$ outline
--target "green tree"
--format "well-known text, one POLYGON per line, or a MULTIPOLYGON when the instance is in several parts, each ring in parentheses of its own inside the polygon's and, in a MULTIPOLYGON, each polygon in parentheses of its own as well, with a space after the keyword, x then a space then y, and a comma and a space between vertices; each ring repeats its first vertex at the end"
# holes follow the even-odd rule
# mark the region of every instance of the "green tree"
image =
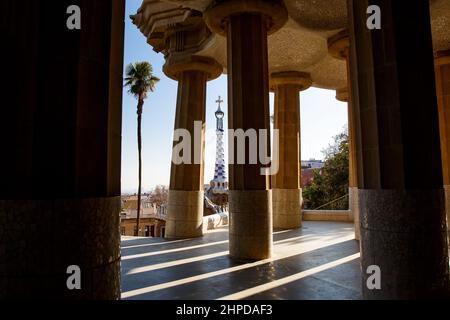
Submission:
POLYGON ((125 85, 128 89, 128 92, 138 100, 137 109, 137 117, 138 127, 137 131, 138 141, 139 171, 138 177, 139 181, 138 190, 137 219, 135 236, 139 235, 140 214, 141 204, 142 174, 142 137, 141 133, 142 125, 142 116, 144 104, 144 101, 147 97, 149 92, 153 92, 160 79, 153 75, 153 70, 152 65, 148 62, 138 62, 133 64, 129 64, 126 69, 125 85))
POLYGON ((315 170, 312 184, 304 188, 303 193, 305 208, 312 210, 319 208, 330 210, 344 210, 348 209, 348 197, 349 173, 349 157, 348 138, 347 130, 334 137, 334 142, 323 151, 325 158, 325 166, 320 170, 315 170))

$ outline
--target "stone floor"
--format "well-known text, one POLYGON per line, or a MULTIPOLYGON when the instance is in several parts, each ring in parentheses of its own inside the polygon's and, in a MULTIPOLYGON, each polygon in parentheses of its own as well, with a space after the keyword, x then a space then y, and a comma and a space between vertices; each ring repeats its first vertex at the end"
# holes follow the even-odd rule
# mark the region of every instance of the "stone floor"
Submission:
POLYGON ((174 300, 251 299, 361 299, 360 287, 359 246, 353 235, 353 225, 349 223, 329 222, 305 222, 303 229, 274 232, 274 257, 270 260, 249 263, 232 261, 228 255, 228 228, 223 228, 207 233, 203 238, 173 241, 143 238, 122 238, 122 299, 174 300))

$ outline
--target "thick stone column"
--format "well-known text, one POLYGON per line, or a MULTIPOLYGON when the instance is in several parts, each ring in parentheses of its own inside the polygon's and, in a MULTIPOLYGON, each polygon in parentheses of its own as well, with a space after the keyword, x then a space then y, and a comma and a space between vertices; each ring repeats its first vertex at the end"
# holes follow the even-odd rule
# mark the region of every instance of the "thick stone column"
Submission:
POLYGON ((355 239, 360 240, 360 222, 359 215, 358 192, 358 172, 355 135, 356 135, 356 122, 354 108, 352 101, 352 85, 349 50, 350 44, 348 30, 344 30, 328 40, 329 51, 332 56, 346 61, 347 71, 347 87, 337 90, 336 97, 337 100, 348 103, 348 133, 349 155, 349 209, 354 217, 355 235, 355 239))
POLYGON ((442 158, 443 176, 445 195, 445 201, 447 220, 447 231, 449 235, 448 239, 450 239, 450 50, 446 51, 440 51, 435 54, 435 69, 437 92, 438 106, 440 129, 441 152, 442 158))
POLYGON ((27 0, 23 2, 6 1, 0 2, 0 32, 3 42, 8 44, 0 54, 2 61, 8 61, 3 68, 9 76, 8 83, 0 88, 3 104, 0 113, 0 148, 5 151, 0 159, 0 299, 120 299, 120 247, 119 218, 120 212, 121 122, 123 71, 124 1, 63 1, 53 2, 27 0), (66 25, 67 9, 71 5, 79 5, 82 9, 81 30, 69 30, 66 25), (81 268, 81 290, 69 290, 66 283, 69 276, 66 269, 73 264, 81 268), (20 82, 20 93, 17 86, 20 82))
MULTIPOLYGON (((269 32, 273 32, 279 29, 287 20, 287 12, 281 1, 232 0, 230 1, 219 1, 206 12, 206 22, 214 32, 227 36, 228 54, 229 129, 255 130, 257 135, 261 129, 269 130, 269 89, 267 37, 269 32)), ((230 253, 232 257, 240 259, 263 259, 271 257, 273 240, 272 235, 272 200, 270 188, 270 179, 262 173, 265 166, 259 159, 255 165, 250 163, 249 150, 255 150, 259 153, 261 145, 249 147, 250 142, 245 144, 245 164, 238 164, 236 155, 239 151, 236 143, 229 151, 234 155, 230 169, 230 253)), ((267 133, 267 148, 270 152, 270 139, 267 133)), ((229 136, 229 140, 233 141, 235 137, 229 136)))
MULTIPOLYGON (((182 238, 202 236, 204 197, 203 189, 205 129, 206 95, 206 87, 207 81, 217 78, 222 73, 223 69, 214 59, 192 56, 180 62, 168 60, 164 68, 165 73, 172 78, 178 80, 178 92, 175 125, 175 130, 183 129, 188 131, 191 137, 190 146, 190 163, 178 163, 175 157, 181 157, 178 152, 173 154, 168 206, 168 214, 166 224, 166 238, 182 238), (195 122, 200 123, 196 130, 195 122)), ((179 143, 175 141, 174 146, 179 143)))
POLYGON ((271 90, 275 92, 275 98, 274 129, 279 131, 279 168, 278 173, 272 176, 273 225, 274 229, 289 229, 300 228, 302 225, 302 203, 301 180, 301 145, 300 122, 300 91, 305 90, 311 86, 312 82, 309 74, 297 72, 284 72, 271 74, 271 90))
POLYGON ((432 42, 428 1, 409 2, 407 6, 397 1, 381 0, 377 1, 382 13, 382 30, 368 30, 366 9, 371 1, 353 0, 349 2, 352 42, 355 46, 352 55, 352 79, 359 89, 353 100, 357 105, 359 124, 357 132, 358 154, 362 170, 358 176, 360 210, 361 240, 362 286, 364 299, 399 299, 436 297, 448 293, 449 275, 445 212, 436 92, 432 50, 432 42), (379 266, 381 273, 381 289, 369 289, 367 282, 373 283, 367 270, 372 265, 379 266))

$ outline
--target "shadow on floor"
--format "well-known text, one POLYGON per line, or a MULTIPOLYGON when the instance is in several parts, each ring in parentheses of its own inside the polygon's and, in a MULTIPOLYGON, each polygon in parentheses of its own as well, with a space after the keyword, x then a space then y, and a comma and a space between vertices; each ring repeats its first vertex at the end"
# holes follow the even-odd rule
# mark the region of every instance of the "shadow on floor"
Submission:
POLYGON ((173 300, 180 299, 184 300, 243 299, 361 299, 360 287, 359 246, 353 238, 353 228, 351 224, 330 222, 305 222, 304 229, 274 232, 274 257, 270 260, 247 263, 238 263, 228 257, 228 229, 220 229, 207 234, 202 238, 171 241, 160 239, 142 239, 125 238, 122 243, 122 291, 123 299, 173 300))

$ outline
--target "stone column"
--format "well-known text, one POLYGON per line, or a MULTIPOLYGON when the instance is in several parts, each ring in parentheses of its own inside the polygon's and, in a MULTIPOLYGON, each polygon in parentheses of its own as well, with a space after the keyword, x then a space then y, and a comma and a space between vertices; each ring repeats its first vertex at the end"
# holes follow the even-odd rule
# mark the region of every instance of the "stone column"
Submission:
POLYGON ((124 1, 60 1, 52 3, 41 1, 26 1, 22 3, 6 1, 0 3, 0 32, 7 46, 0 54, 5 64, 5 72, 10 75, 8 83, 0 88, 4 106, 0 112, 0 148, 5 151, 0 159, 0 299, 120 299, 120 236, 119 232, 121 157, 121 124, 123 69, 124 1), (66 25, 68 7, 74 4, 82 7, 82 30, 69 30, 66 25), (77 265, 81 271, 81 290, 69 290, 66 283, 68 266, 77 265), (19 93, 16 83, 21 83, 19 93))
POLYGON ((272 176, 273 229, 289 229, 300 228, 302 225, 302 204, 301 181, 301 145, 300 122, 300 91, 306 90, 313 84, 309 74, 298 72, 284 72, 271 74, 271 88, 275 93, 275 100, 274 129, 279 131, 279 168, 278 173, 272 176))
POLYGON ((442 157, 443 177, 444 185, 447 222, 447 230, 450 240, 450 50, 446 51, 440 51, 435 54, 435 70, 437 90, 438 108, 440 128, 441 153, 442 157))
POLYGON ((329 51, 332 56, 346 61, 347 71, 347 86, 336 91, 336 99, 342 102, 346 102, 348 106, 348 127, 349 161, 349 209, 354 217, 355 235, 355 239, 359 241, 360 235, 358 193, 358 178, 355 133, 355 116, 354 107, 352 101, 352 87, 349 49, 350 43, 348 30, 344 30, 328 40, 329 51))
MULTIPOLYGON (((283 26, 287 20, 287 12, 281 1, 232 0, 218 2, 205 13, 206 22, 212 31, 227 36, 228 55, 229 129, 255 130, 257 135, 261 129, 266 130, 270 129, 268 58, 267 36, 270 32, 274 32, 283 26)), ((228 151, 235 155, 229 168, 230 178, 230 253, 233 258, 258 260, 271 257, 273 240, 272 233, 272 201, 269 176, 262 175, 265 167, 259 159, 255 165, 250 163, 249 150, 260 151, 260 145, 249 147, 250 142, 245 144, 246 159, 245 164, 238 164, 236 155, 240 151, 236 144, 228 151)), ((270 137, 267 133, 267 148, 270 152, 270 137)), ((234 137, 229 135, 229 142, 234 141, 234 137)))
MULTIPOLYGON (((178 92, 175 125, 175 130, 183 129, 190 133, 191 140, 187 146, 191 153, 190 163, 178 163, 175 157, 180 157, 179 152, 174 152, 172 163, 168 207, 168 214, 166 224, 166 238, 185 238, 202 236, 204 197, 203 189, 205 129, 206 95, 206 81, 215 79, 221 75, 223 68, 213 59, 191 56, 181 61, 173 61, 169 59, 164 68, 166 75, 178 81, 178 92), (196 129, 195 122, 199 124, 196 129)), ((175 141, 174 146, 180 143, 175 141)), ((182 140, 182 144, 187 141, 182 140)))
POLYGON ((363 296, 367 299, 409 299, 439 297, 448 293, 449 271, 445 211, 439 131, 439 124, 432 50, 432 39, 428 1, 409 2, 408 7, 397 1, 383 0, 377 1, 382 13, 382 30, 367 30, 367 12, 368 1, 354 0, 349 2, 351 25, 352 51, 352 79, 359 89, 353 101, 358 111, 357 148, 362 170, 358 176, 360 209, 362 282, 363 296), (381 289, 370 290, 366 282, 373 283, 368 267, 376 265, 380 268, 381 289))

